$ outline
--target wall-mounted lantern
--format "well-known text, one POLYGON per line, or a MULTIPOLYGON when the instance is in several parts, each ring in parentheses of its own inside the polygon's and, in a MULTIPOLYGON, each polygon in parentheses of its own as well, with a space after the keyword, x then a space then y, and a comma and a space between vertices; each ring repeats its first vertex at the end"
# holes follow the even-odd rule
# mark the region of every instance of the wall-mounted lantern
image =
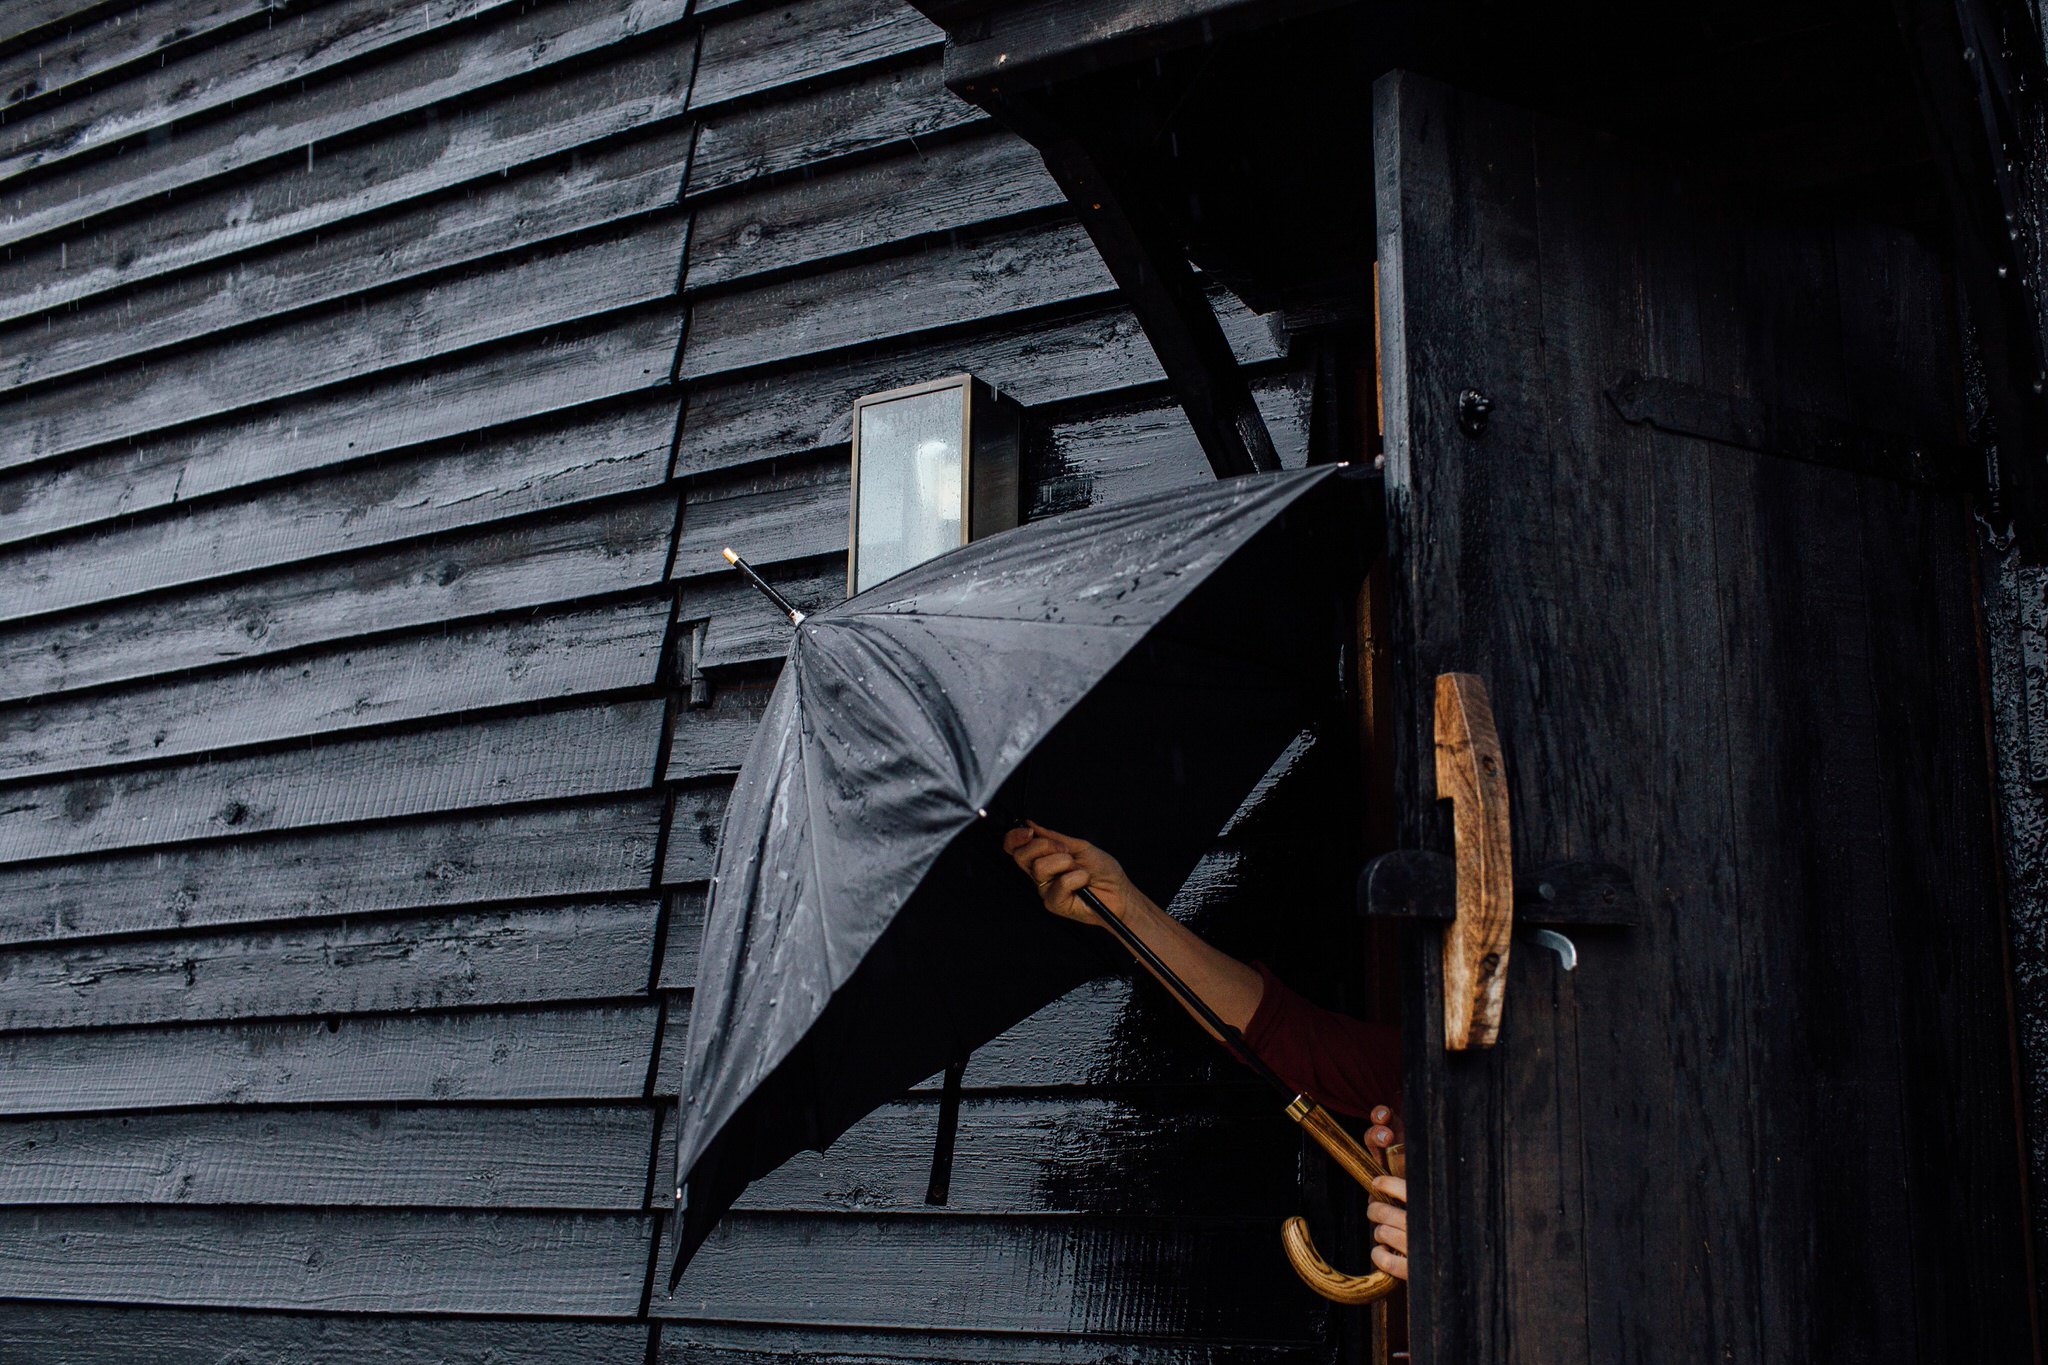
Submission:
POLYGON ((853 413, 852 503, 848 573, 849 592, 854 594, 972 539, 1016 526, 1019 518, 1021 407, 973 376, 964 374, 858 398, 853 413))

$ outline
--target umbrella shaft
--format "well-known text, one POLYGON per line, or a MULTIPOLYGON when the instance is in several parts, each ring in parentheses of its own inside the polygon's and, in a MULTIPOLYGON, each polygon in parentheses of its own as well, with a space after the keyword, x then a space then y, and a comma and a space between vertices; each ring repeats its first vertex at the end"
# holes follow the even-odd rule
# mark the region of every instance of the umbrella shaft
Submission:
POLYGON ((1083 887, 1077 894, 1131 952, 1192 1012, 1213 1032, 1238 1059, 1281 1094, 1292 1100, 1297 1092, 1279 1078, 1251 1049, 1237 1028, 1220 1018, 1203 998, 1186 985, 1129 926, 1109 910, 1090 889, 1083 887))

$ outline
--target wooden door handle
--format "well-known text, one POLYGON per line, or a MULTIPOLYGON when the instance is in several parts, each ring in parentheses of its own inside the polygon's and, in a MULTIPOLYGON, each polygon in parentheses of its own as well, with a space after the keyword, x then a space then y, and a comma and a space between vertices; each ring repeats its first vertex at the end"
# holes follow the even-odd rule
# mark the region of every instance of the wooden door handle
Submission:
POLYGON ((1434 719, 1437 798, 1452 801, 1457 912, 1442 941, 1444 1044, 1449 1051, 1491 1047, 1498 1036, 1513 924, 1513 877, 1505 764, 1484 681, 1475 674, 1445 673, 1436 679, 1434 719))

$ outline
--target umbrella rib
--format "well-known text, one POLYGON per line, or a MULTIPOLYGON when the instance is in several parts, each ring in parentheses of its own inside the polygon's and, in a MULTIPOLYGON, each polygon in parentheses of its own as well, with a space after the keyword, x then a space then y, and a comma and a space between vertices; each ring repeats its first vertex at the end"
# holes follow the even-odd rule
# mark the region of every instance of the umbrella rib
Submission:
POLYGON ((1047 618, 1028 618, 942 611, 924 612, 887 612, 875 610, 839 613, 819 620, 817 624, 837 624, 855 621, 908 619, 981 621, 1022 626, 1051 626, 1066 629, 1087 629, 1120 631, 1149 630, 1151 625, 1137 622, 1094 622, 1047 618))
MULTIPOLYGON (((801 652, 793 645, 790 656, 790 666, 798 672, 794 682, 799 723, 796 766, 802 786, 806 821, 814 831, 825 828, 821 813, 815 807, 814 786, 810 769, 810 746, 808 742, 811 724, 810 709, 803 705, 803 669, 801 652)), ((811 868, 809 883, 813 901, 812 913, 822 949, 827 956, 828 971, 836 977, 839 963, 832 960, 831 935, 826 931, 822 893, 824 882, 817 837, 802 840, 811 868)))

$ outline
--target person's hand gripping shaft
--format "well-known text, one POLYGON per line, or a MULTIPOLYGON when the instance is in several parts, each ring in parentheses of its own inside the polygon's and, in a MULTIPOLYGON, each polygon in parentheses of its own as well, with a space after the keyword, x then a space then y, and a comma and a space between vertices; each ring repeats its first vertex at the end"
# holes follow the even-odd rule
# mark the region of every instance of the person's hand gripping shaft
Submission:
MULTIPOLYGON (((1035 883, 1042 902, 1053 913, 1081 923, 1097 924, 1095 914, 1078 897, 1086 887, 1229 1026, 1243 1031, 1256 1012, 1264 987, 1257 970, 1214 948, 1167 913, 1130 882, 1119 863, 1106 852, 1082 840, 1028 822, 1006 834, 1003 847, 1035 883)), ((1191 1008, 1188 1012, 1207 1032, 1215 1033, 1191 1008)))

